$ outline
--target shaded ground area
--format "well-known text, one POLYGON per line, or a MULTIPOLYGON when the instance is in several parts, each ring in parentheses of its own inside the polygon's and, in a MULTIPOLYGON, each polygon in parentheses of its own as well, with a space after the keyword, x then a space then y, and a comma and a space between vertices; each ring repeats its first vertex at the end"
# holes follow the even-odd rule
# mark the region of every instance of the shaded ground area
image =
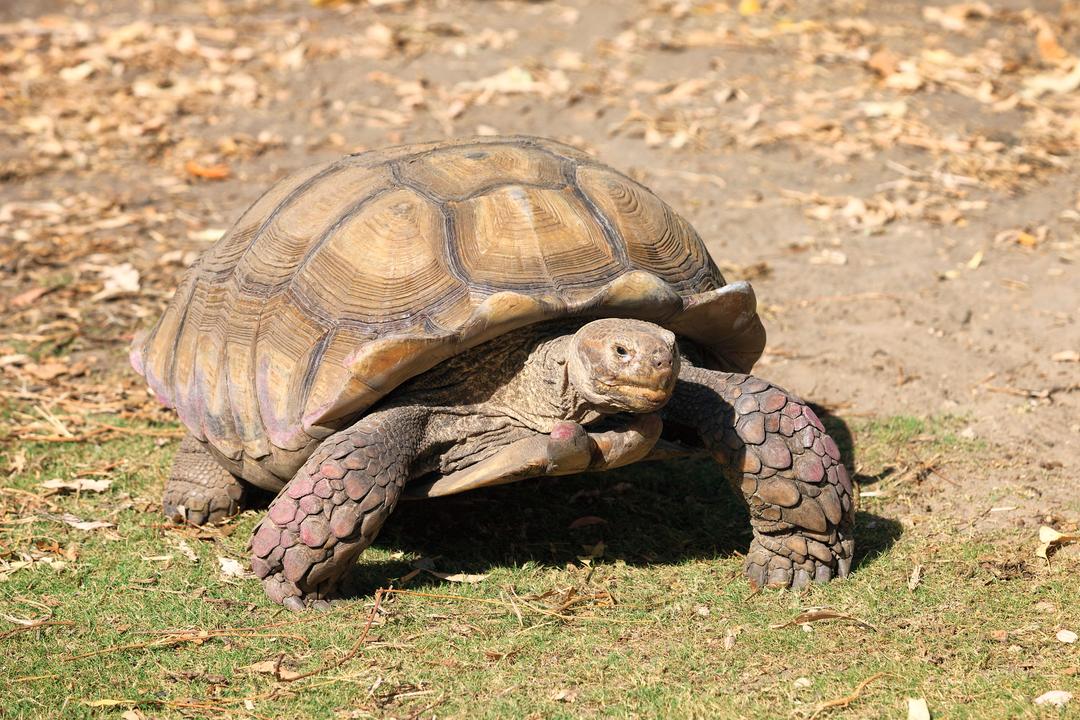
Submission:
MULTIPOLYGON (((156 502, 178 430, 125 365, 129 338, 159 314, 183 270, 273 181, 298 167, 367 148, 464 134, 533 133, 577 144, 650 186, 695 224, 729 279, 752 279, 771 339, 757 372, 816 402, 851 432, 845 456, 862 483, 862 570, 848 587, 749 600, 734 578, 748 537, 737 511, 701 466, 646 470, 495 491, 402 510, 357 575, 349 641, 334 637, 333 622, 313 621, 304 667, 344 653, 371 606, 370 592, 422 555, 443 554, 459 569, 493 576, 463 594, 510 604, 430 607, 420 598, 397 598, 379 640, 403 649, 379 687, 378 672, 336 681, 323 701, 346 717, 463 715, 475 701, 503 714, 591 715, 622 697, 641 712, 765 717, 805 711, 880 671, 904 678, 852 716, 902 713, 905 694, 926 694, 958 716, 1036 715, 1036 688, 1076 687, 1076 646, 1053 641, 1056 630, 1080 625, 1064 578, 1078 560, 1068 548, 1051 569, 1032 557, 1040 524, 1075 533, 1080 517, 1080 95, 1080 10, 1075 2, 928 3, 603 1, 515 2, 121 2, 9 2, 0 6, 0 352, 1 584, 5 616, 76 621, 83 629, 18 633, 23 678, 14 691, 22 717, 48 714, 34 699, 75 645, 136 642, 122 630, 274 622, 254 583, 218 574, 214 555, 241 558, 252 516, 207 537, 156 528, 156 502), (827 604, 889 626, 877 656, 860 657, 856 640, 764 629, 806 604, 827 604), (42 481, 113 480, 105 495, 56 496, 42 481), (165 599, 110 609, 111 572, 132 596, 165 599), (578 675, 542 678, 530 695, 528 668, 561 664, 578 675), (528 623, 506 587, 536 595, 528 623), (217 603, 185 606, 204 577, 217 603), (543 593, 569 587, 592 599, 580 606, 543 593), (694 699, 679 672, 718 688, 694 699), (584 607, 616 622, 567 621, 584 607), (780 667, 764 679, 753 645, 780 667), (926 666, 906 667, 904 652, 913 646, 926 666), (980 616, 985 638, 961 640, 980 616), (71 525, 100 518, 118 528, 71 525), (195 546, 196 566, 177 543, 195 546), (624 603, 611 611, 602 591, 624 603)), ((159 701, 229 694, 207 678, 271 656, 284 640, 234 641, 216 655, 184 655, 138 666, 132 687, 167 685, 138 712, 199 712, 159 701)), ((110 697, 107 686, 52 688, 69 713, 121 715, 130 705, 88 707, 78 702, 110 697)), ((314 706, 284 690, 255 704, 283 717, 314 706)), ((109 672, 127 673, 118 654, 109 672)))

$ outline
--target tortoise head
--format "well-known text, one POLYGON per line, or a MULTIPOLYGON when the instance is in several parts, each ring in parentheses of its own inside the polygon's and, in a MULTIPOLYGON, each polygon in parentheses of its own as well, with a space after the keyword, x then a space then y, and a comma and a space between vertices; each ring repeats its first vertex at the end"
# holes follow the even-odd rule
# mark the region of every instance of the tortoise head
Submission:
POLYGON ((569 347, 567 362, 569 380, 578 392, 599 411, 607 413, 622 412, 647 413, 657 411, 671 398, 679 372, 679 353, 673 333, 655 324, 629 319, 606 318, 587 323, 574 334, 569 347))

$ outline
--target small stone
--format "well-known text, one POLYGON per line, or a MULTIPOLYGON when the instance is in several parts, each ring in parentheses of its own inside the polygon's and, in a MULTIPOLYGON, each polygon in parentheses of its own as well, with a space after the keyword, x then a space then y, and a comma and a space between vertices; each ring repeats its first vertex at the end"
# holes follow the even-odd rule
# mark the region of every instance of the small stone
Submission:
POLYGON ((791 466, 792 461, 792 457, 790 452, 782 438, 772 434, 763 445, 754 449, 763 464, 778 470, 782 470, 791 466))
POLYGON ((812 681, 805 677, 799 677, 794 680, 793 686, 797 689, 807 688, 812 686, 812 681))
POLYGON ((795 483, 785 478, 773 478, 766 482, 758 483, 757 494, 765 502, 784 507, 793 507, 799 503, 801 494, 795 483))
POLYGON ((781 410, 788 402, 786 395, 777 389, 773 388, 762 395, 759 400, 760 409, 767 413, 772 413, 781 410))
POLYGON ((761 444, 764 441, 766 432, 765 425, 765 416, 760 413, 755 412, 741 417, 737 425, 737 431, 739 435, 745 443, 753 445, 761 444))
POLYGON ((312 548, 319 548, 325 545, 330 533, 330 527, 326 520, 320 516, 316 515, 307 518, 301 523, 299 535, 301 542, 312 548))
POLYGON ((333 494, 333 490, 330 486, 328 481, 322 479, 316 483, 313 489, 313 494, 324 499, 330 498, 333 494))
POLYGON ((312 515, 321 513, 322 507, 322 500, 314 495, 308 495, 300 500, 299 505, 300 510, 307 515, 312 515))
POLYGON ((1076 643, 1078 638, 1077 633, 1067 629, 1062 629, 1057 632, 1055 637, 1060 642, 1068 644, 1076 643))
POLYGON ((702 605, 695 608, 695 614, 699 617, 705 618, 710 616, 711 612, 707 606, 702 605))
POLYGON ((285 497, 276 501, 270 509, 268 514, 268 518, 277 525, 283 527, 287 525, 293 521, 295 517, 297 508, 294 502, 291 498, 285 497))
POLYGON ((807 453, 799 456, 794 463, 794 470, 799 480, 811 484, 815 484, 819 483, 823 480, 825 473, 824 467, 820 459, 816 456, 807 453))

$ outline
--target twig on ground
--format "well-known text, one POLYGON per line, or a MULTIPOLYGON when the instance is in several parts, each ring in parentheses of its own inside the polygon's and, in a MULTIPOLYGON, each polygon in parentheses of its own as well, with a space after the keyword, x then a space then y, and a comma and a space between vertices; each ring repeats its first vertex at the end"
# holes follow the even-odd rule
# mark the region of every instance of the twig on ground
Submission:
POLYGON ((867 678, 859 683, 851 694, 838 698, 821 702, 815 708, 813 712, 810 716, 809 720, 815 720, 827 709, 846 707, 856 700, 860 698, 862 691, 871 683, 888 674, 884 672, 879 672, 867 678))

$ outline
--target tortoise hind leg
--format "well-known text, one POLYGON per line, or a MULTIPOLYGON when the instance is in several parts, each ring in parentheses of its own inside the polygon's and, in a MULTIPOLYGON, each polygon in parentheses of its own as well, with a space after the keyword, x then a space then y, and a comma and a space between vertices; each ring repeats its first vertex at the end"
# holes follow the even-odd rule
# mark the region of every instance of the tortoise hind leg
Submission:
POLYGON ((163 509, 166 516, 176 522, 198 525, 219 522, 237 514, 250 490, 243 481, 237 478, 222 467, 198 440, 189 434, 182 441, 174 459, 170 475, 163 494, 163 509))
POLYGON ((300 610, 307 606, 324 607, 335 594, 341 578, 362 551, 371 544, 400 497, 422 444, 428 412, 420 407, 391 408, 363 418, 359 423, 326 438, 271 504, 269 511, 256 529, 251 542, 253 571, 261 578, 268 597, 291 610, 300 610))

